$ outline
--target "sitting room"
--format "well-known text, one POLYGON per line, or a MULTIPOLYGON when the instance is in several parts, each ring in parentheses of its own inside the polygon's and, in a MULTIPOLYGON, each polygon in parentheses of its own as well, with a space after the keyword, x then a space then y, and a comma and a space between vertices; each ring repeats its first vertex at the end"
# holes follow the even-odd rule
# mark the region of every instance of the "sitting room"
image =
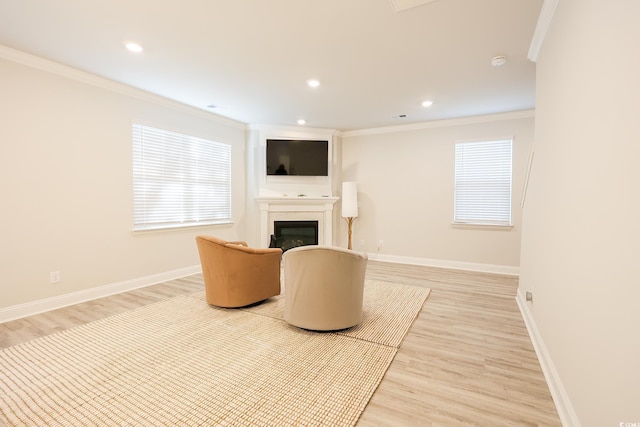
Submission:
POLYGON ((0 231, 0 426, 170 425, 571 426, 640 425, 637 315, 640 229, 632 222, 640 202, 632 196, 640 178, 637 117, 639 59, 630 53, 639 36, 640 3, 623 0, 470 0, 184 1, 178 5, 145 0, 101 2, 0 1, 0 231))

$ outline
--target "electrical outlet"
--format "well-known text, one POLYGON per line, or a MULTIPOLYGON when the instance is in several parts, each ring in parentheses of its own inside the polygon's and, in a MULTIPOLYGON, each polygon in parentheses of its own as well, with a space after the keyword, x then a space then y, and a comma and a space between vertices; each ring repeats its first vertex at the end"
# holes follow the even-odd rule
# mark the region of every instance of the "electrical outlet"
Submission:
POLYGON ((381 250, 384 244, 384 241, 383 240, 379 240, 378 243, 377 250, 378 254, 381 250))
POLYGON ((60 275, 60 271, 54 271, 50 272, 50 283, 55 284, 60 282, 61 280, 60 275))

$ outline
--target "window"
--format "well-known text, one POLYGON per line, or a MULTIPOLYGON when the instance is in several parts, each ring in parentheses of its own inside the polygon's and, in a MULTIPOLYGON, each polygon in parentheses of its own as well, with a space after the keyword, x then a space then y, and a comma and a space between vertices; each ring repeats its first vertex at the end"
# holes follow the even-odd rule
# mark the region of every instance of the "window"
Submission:
POLYGON ((512 153, 512 139, 505 140, 474 142, 456 143, 455 150, 455 168, 454 223, 465 224, 480 224, 506 226, 511 226, 512 153))
POLYGON ((231 149, 229 145, 133 123, 132 135, 133 157, 134 225, 134 230, 144 230, 224 223, 231 221, 231 149))

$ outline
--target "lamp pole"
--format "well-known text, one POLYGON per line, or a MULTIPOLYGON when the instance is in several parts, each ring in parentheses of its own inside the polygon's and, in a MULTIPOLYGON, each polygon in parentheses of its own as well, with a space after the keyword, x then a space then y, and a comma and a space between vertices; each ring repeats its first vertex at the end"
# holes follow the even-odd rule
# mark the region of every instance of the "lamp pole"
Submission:
POLYGON ((348 229, 348 244, 347 248, 351 250, 352 248, 352 239, 353 223, 356 218, 354 217, 346 217, 345 220, 347 221, 348 229))
POLYGON ((352 250, 352 242, 353 222, 358 215, 357 187, 356 182, 343 182, 342 187, 342 217, 347 221, 348 229, 348 249, 352 250))

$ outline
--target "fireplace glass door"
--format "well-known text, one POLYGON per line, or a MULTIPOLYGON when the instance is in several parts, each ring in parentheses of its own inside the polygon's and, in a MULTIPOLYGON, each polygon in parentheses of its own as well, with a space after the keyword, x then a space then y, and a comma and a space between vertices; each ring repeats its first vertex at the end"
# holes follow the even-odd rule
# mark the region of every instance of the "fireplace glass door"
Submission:
POLYGON ((271 237, 271 242, 270 247, 278 247, 285 251, 294 247, 308 245, 318 245, 318 221, 274 221, 274 233, 271 237))

